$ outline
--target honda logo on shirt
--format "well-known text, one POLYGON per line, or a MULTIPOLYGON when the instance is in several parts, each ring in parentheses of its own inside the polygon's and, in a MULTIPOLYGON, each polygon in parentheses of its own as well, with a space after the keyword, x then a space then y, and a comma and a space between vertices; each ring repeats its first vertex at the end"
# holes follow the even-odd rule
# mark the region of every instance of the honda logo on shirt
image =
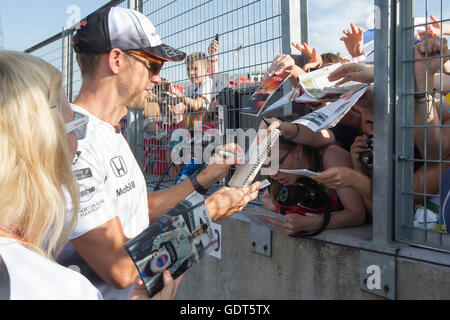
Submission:
POLYGON ((111 166, 111 167, 116 177, 121 177, 127 174, 128 173, 127 168, 125 164, 125 162, 121 156, 113 158, 110 162, 111 166))

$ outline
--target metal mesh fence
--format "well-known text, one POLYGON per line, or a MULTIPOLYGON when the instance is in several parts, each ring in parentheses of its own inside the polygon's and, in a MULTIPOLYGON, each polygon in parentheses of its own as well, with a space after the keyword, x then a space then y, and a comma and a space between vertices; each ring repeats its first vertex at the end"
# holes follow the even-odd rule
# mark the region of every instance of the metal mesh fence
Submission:
POLYGON ((435 48, 444 47, 449 38, 445 33, 446 25, 450 24, 450 2, 445 0, 437 1, 418 0, 399 2, 400 18, 400 27, 397 32, 397 80, 396 137, 396 241, 450 251, 450 239, 445 227, 441 205, 441 186, 445 185, 443 176, 450 165, 448 142, 450 105, 447 99, 450 88, 449 68, 443 64, 449 56, 447 52, 435 48), (435 41, 434 50, 421 52, 417 49, 421 42, 435 41), (432 39, 433 35, 425 30, 445 35, 432 39))
POLYGON ((145 112, 144 155, 145 170, 149 183, 160 183, 163 179, 165 185, 172 185, 184 166, 171 166, 170 160, 171 150, 170 138, 173 131, 179 128, 190 129, 200 127, 204 130, 218 128, 219 122, 225 122, 225 129, 240 129, 257 128, 259 123, 258 119, 240 115, 239 111, 255 90, 276 55, 281 52, 281 1, 255 0, 222 1, 216 0, 176 1, 144 1, 143 12, 154 24, 161 36, 163 42, 182 50, 189 55, 195 52, 202 52, 210 59, 209 47, 217 34, 219 45, 219 52, 216 57, 218 66, 214 71, 214 65, 207 63, 210 67, 209 74, 204 77, 201 85, 192 83, 198 81, 189 77, 187 67, 194 66, 189 63, 167 63, 162 72, 162 77, 168 80, 184 95, 196 98, 202 95, 207 98, 202 108, 195 109, 189 104, 163 95, 162 88, 156 88, 154 99, 147 104, 145 112), (208 89, 204 89, 210 78, 214 78, 213 85, 208 89), (217 105, 221 105, 225 110, 221 117, 217 105), (201 91, 200 95, 195 90, 201 91))

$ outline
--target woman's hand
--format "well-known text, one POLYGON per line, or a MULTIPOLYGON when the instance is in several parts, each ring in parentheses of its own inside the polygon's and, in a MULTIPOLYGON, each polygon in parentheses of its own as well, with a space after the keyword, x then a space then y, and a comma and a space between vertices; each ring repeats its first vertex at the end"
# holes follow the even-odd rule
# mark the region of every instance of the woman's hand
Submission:
POLYGON ((268 222, 278 228, 283 234, 288 235, 294 235, 306 231, 311 231, 318 230, 321 226, 323 222, 323 217, 319 216, 315 217, 304 216, 299 214, 287 214, 285 217, 285 222, 281 222, 273 219, 268 218, 264 218, 264 221, 268 222))

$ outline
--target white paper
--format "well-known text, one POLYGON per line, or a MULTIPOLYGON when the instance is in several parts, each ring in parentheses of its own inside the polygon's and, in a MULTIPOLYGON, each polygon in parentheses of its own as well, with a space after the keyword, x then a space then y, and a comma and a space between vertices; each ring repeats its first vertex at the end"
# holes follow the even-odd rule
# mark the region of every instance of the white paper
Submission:
POLYGON ((260 170, 262 166, 273 146, 279 138, 280 132, 278 129, 274 129, 270 134, 271 135, 265 137, 262 143, 258 145, 256 137, 250 145, 250 148, 245 158, 250 160, 246 163, 239 166, 232 177, 229 182, 229 186, 233 188, 237 188, 246 187, 250 185, 253 181, 260 170))
MULTIPOLYGON (((360 83, 352 81, 346 83, 338 86, 335 84, 341 80, 337 80, 331 83, 328 79, 328 76, 333 72, 343 65, 343 63, 337 63, 327 67, 299 76, 299 84, 307 96, 318 99, 327 98, 337 100, 341 94, 353 89, 359 85, 360 83)), ((361 56, 350 59, 350 63, 363 63, 366 59, 366 55, 361 56)))
POLYGON ((291 170, 287 170, 281 169, 278 171, 285 173, 294 175, 305 176, 310 178, 314 176, 318 175, 318 173, 305 169, 291 170))
POLYGON ((261 190, 271 185, 272 184, 268 181, 270 180, 265 179, 267 180, 262 181, 261 185, 259 189, 260 190, 261 190))
POLYGON ((356 102, 360 99, 367 89, 368 85, 355 93, 349 100, 345 99, 340 99, 328 105, 306 115, 292 122, 297 123, 306 126, 314 132, 334 127, 350 110, 356 102))
POLYGON ((242 215, 246 217, 255 224, 257 225, 264 226, 274 231, 279 231, 277 232, 281 231, 273 225, 268 222, 264 221, 264 218, 269 218, 278 221, 284 224, 286 220, 286 216, 277 213, 272 211, 270 211, 264 208, 259 208, 257 209, 244 209, 241 213, 242 215))
POLYGON ((273 111, 281 107, 290 102, 290 97, 292 96, 293 92, 293 90, 287 94, 268 107, 263 113, 262 111, 262 115, 266 114, 271 111, 273 111))

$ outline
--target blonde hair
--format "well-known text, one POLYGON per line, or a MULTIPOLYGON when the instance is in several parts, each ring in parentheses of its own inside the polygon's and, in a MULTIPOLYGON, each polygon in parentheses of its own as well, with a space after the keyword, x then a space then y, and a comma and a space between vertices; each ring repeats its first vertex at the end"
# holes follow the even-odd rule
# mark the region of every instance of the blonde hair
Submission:
POLYGON ((206 54, 202 52, 194 52, 186 57, 185 61, 187 65, 189 65, 196 61, 201 61, 205 62, 208 66, 210 63, 210 61, 206 54))
POLYGON ((7 230, 12 234, 16 232, 21 235, 19 240, 26 246, 51 259, 61 251, 70 233, 75 222, 78 205, 78 189, 71 170, 72 156, 68 149, 63 118, 58 97, 62 82, 62 75, 57 69, 40 59, 24 53, 9 51, 0 51, 0 191, 0 227, 7 230), (71 215, 66 214, 65 189, 73 202, 71 215))

